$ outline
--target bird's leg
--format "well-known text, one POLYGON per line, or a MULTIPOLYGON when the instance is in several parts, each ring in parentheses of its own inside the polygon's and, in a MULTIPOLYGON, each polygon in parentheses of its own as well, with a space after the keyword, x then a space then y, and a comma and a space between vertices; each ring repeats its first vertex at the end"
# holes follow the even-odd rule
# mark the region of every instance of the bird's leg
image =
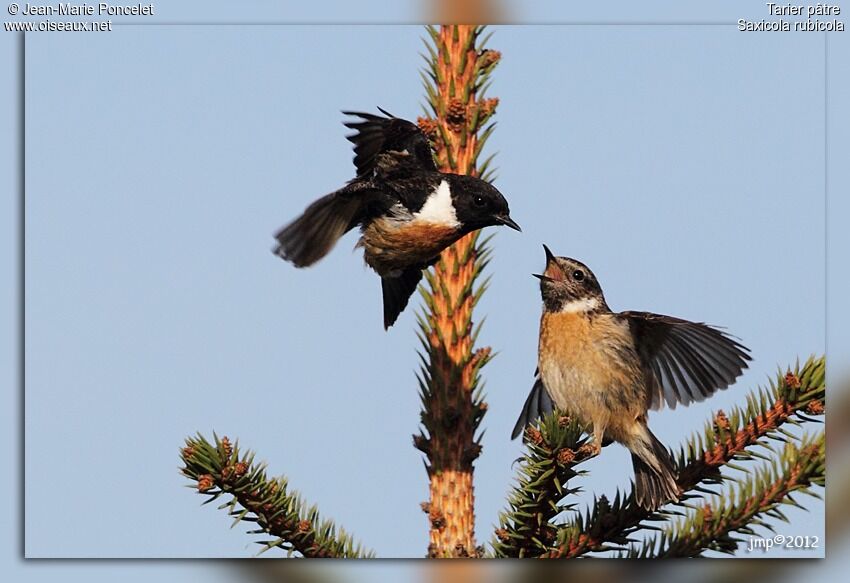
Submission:
POLYGON ((604 443, 603 441, 604 437, 604 425, 598 424, 594 424, 592 432, 593 433, 593 437, 592 441, 581 446, 579 450, 589 457, 594 457, 600 454, 604 443))
POLYGON ((595 456, 600 454, 603 446, 604 432, 604 426, 598 424, 594 424, 593 433, 593 455, 595 456))

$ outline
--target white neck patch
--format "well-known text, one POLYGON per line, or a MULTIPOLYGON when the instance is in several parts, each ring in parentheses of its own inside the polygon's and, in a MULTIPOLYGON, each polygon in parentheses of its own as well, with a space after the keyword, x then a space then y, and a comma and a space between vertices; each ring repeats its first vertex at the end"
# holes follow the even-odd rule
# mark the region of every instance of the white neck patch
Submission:
POLYGON ((451 227, 456 227, 460 225, 453 204, 449 185, 446 180, 442 180, 436 189, 430 194, 422 208, 418 212, 414 214, 414 218, 421 221, 443 225, 451 227))
POLYGON ((594 297, 592 298, 585 298, 571 301, 563 305, 559 313, 585 313, 597 309, 599 306, 599 299, 594 297))

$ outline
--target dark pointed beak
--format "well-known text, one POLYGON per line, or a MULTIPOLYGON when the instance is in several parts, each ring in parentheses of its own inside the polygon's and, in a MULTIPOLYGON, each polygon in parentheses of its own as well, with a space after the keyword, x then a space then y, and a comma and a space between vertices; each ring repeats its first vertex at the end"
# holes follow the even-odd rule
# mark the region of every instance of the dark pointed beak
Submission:
POLYGON ((509 227, 521 233, 521 227, 508 215, 497 215, 493 218, 500 224, 509 227))
POLYGON ((561 274, 561 269, 557 264, 556 257, 548 247, 547 245, 543 244, 543 246, 546 256, 546 267, 543 274, 531 274, 535 277, 544 282, 556 282, 560 280, 556 277, 552 277, 544 274, 549 273, 558 276, 561 274))
POLYGON ((545 250, 547 264, 555 260, 555 256, 554 255, 548 247, 547 245, 543 244, 544 252, 545 250))

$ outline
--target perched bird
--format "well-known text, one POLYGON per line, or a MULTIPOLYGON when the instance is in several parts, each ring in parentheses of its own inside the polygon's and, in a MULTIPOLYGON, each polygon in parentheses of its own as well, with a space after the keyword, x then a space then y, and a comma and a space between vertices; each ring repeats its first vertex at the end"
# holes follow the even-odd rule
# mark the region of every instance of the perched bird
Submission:
POLYGON ((273 252, 298 267, 310 266, 326 255, 342 235, 357 226, 362 230, 358 245, 363 248, 365 262, 382 277, 384 328, 391 326, 404 309, 422 276, 422 271, 436 262, 441 251, 469 232, 488 226, 504 225, 519 231, 520 227, 510 217, 508 203, 500 192, 489 183, 474 177, 439 172, 434 162, 431 145, 423 132, 414 123, 395 117, 379 108, 386 117, 367 113, 342 112, 359 120, 346 121, 345 126, 356 131, 346 138, 354 144, 356 176, 343 187, 315 201, 296 219, 276 234, 278 244, 273 252))
POLYGON ((647 410, 700 401, 733 383, 747 366, 749 350, 715 327, 667 316, 635 311, 612 312, 606 303, 601 287, 593 273, 580 261, 556 256, 545 246, 546 270, 539 276, 543 307, 540 328, 537 378, 511 435, 516 438, 527 425, 556 407, 592 429, 595 453, 612 441, 621 442, 631 453, 635 476, 635 500, 641 507, 653 510, 670 501, 677 501, 679 493, 672 461, 666 447, 648 430, 647 410))

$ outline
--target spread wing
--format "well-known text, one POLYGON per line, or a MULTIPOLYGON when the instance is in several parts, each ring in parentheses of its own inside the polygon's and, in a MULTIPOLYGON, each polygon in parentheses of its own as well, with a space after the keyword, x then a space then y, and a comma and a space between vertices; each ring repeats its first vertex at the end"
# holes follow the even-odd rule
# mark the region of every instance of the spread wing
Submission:
POLYGON ((393 116, 384 110, 378 109, 388 117, 367 113, 343 111, 345 115, 360 118, 356 121, 348 121, 343 124, 356 132, 346 138, 354 144, 354 163, 357 169, 357 177, 370 176, 379 167, 401 165, 422 170, 437 171, 430 143, 424 133, 413 123, 393 116))
POLYGON ((539 418, 551 413, 556 409, 541 379, 537 376, 533 386, 523 406, 522 410, 512 431, 511 439, 514 439, 524 432, 525 427, 533 423, 539 418))
POLYGON ((715 392, 731 385, 747 366, 751 359, 748 349, 721 330, 708 325, 650 313, 628 311, 620 314, 628 323, 644 369, 651 372, 647 381, 647 401, 651 409, 661 409, 665 403, 672 409, 679 403, 686 406, 692 402, 701 401, 715 392))

